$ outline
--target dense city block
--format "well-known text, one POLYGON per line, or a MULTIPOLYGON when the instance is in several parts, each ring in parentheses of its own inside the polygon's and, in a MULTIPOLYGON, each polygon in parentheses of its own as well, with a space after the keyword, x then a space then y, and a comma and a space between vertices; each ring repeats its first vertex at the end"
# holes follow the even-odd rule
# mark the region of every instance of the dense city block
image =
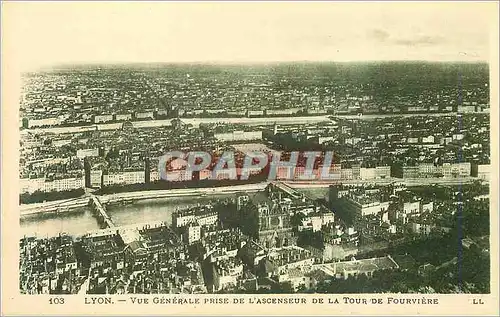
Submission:
POLYGON ((20 109, 20 158, 19 162, 21 225, 36 228, 20 239, 20 291, 27 294, 157 294, 246 293, 490 293, 489 183, 491 175, 488 65, 479 63, 379 63, 304 63, 244 66, 200 65, 109 65, 59 68, 48 71, 26 74, 20 109), (211 160, 207 167, 193 173, 185 160, 175 158, 163 163, 161 157, 171 151, 209 153, 211 160), (244 162, 250 152, 262 152, 270 159, 261 169, 247 173, 244 162), (77 219, 93 230, 68 231, 66 226, 77 219), (235 169, 217 169, 226 153, 230 153, 235 169), (298 155, 294 166, 274 164, 271 159, 277 155, 283 163, 298 155), (58 223, 51 234, 40 231, 44 223, 58 223), (306 157, 310 151, 319 153, 311 162, 306 157), (162 178, 162 169, 168 170, 168 178, 162 178), (332 178, 321 178, 325 170, 332 178), (326 153, 333 153, 331 163, 326 153))

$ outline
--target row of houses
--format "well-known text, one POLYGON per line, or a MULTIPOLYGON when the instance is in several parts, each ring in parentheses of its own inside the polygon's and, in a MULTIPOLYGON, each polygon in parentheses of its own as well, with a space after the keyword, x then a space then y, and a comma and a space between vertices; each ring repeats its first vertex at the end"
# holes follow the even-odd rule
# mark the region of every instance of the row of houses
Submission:
POLYGON ((415 178, 438 177, 443 177, 447 178, 456 177, 466 177, 471 176, 472 166, 470 162, 462 162, 458 163, 443 163, 442 165, 438 165, 433 163, 419 163, 413 166, 395 166, 392 170, 393 176, 400 178, 415 178))
POLYGON ((83 189, 85 186, 85 180, 82 172, 82 175, 71 176, 63 178, 51 180, 44 178, 24 178, 20 179, 20 193, 33 193, 38 191, 45 192, 64 191, 68 191, 78 189, 83 189))

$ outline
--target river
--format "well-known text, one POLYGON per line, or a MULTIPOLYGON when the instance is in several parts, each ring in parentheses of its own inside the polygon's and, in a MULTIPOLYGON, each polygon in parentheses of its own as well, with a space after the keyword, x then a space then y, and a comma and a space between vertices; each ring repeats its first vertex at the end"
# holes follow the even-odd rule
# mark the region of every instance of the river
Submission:
MULTIPOLYGON (((315 123, 329 121, 328 115, 321 115, 317 116, 293 117, 263 117, 249 118, 245 117, 237 118, 180 118, 186 124, 191 124, 196 127, 203 123, 223 123, 236 124, 259 125, 271 125, 276 122, 282 125, 293 124, 298 124, 315 123)), ((70 126, 66 127, 54 126, 43 128, 36 127, 29 129, 21 129, 21 135, 31 133, 53 133, 57 134, 72 133, 76 133, 88 131, 103 130, 113 130, 120 129, 124 123, 101 123, 103 124, 98 124, 79 126, 70 126)), ((136 128, 148 128, 167 126, 171 126, 171 119, 166 120, 131 121, 133 126, 136 128)))
POLYGON ((206 203, 219 199, 231 198, 235 196, 234 194, 230 195, 224 195, 212 195, 209 197, 203 197, 199 196, 195 197, 177 197, 154 199, 149 199, 137 201, 132 204, 124 205, 114 204, 110 204, 106 206, 109 215, 117 227, 137 223, 145 223, 159 221, 166 221, 167 223, 171 223, 171 217, 173 212, 177 209, 206 203))
MULTIPOLYGON (((145 199, 127 205, 111 204, 106 205, 109 214, 116 226, 122 226, 143 223, 161 221, 171 222, 171 216, 175 209, 200 204, 207 203, 211 200, 220 199, 235 198, 235 193, 211 194, 207 196, 174 197, 145 199)), ((76 236, 90 231, 99 229, 97 222, 93 217, 89 208, 83 207, 64 214, 50 214, 21 216, 20 226, 21 235, 42 237, 55 236, 61 232, 76 236)), ((446 186, 454 186, 471 183, 479 179, 472 177, 463 177, 456 179, 432 178, 426 179, 409 179, 396 181, 404 183, 408 186, 429 186, 433 184, 440 184, 446 186)), ((328 184, 315 183, 300 184, 294 181, 291 185, 306 193, 312 199, 328 199, 328 184)), ((345 181, 344 184, 362 184, 366 183, 384 185, 396 179, 380 179, 365 181, 345 181)))
POLYGON ((88 231, 99 229, 96 219, 92 215, 90 209, 87 207, 83 207, 72 210, 63 214, 51 214, 22 216, 20 220, 20 232, 21 236, 27 236, 48 237, 55 236, 62 232, 72 235, 81 235, 88 231))
MULTIPOLYGON (((116 226, 120 226, 159 221, 165 221, 171 224, 171 215, 176 209, 210 202, 211 200, 233 198, 235 194, 217 194, 217 195, 190 197, 174 197, 155 199, 149 199, 137 201, 126 205, 114 204, 109 204, 105 207, 116 226)), ((20 226, 21 236, 27 236, 48 237, 55 236, 62 232, 75 236, 81 235, 89 231, 98 230, 99 226, 88 207, 79 208, 63 214, 50 214, 25 216, 21 217, 20 226)))

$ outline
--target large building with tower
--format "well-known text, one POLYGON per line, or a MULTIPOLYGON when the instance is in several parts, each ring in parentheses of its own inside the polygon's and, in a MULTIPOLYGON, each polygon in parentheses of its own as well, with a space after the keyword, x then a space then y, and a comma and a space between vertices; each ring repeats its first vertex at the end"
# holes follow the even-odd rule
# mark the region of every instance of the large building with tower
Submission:
POLYGON ((238 208, 241 214, 241 225, 243 232, 255 239, 265 248, 281 247, 295 244, 296 240, 293 233, 291 221, 293 200, 284 191, 274 184, 270 184, 263 192, 259 192, 250 196, 240 196, 238 199, 238 208))

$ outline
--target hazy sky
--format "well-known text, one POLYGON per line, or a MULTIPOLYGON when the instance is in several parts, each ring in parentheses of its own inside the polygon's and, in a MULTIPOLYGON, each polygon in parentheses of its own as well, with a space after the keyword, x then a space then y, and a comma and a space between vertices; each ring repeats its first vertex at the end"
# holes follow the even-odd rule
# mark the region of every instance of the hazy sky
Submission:
POLYGON ((248 3, 162 3, 158 2, 140 3, 114 3, 68 2, 54 3, 16 2, 3 4, 2 28, 5 52, 16 55, 16 63, 24 70, 61 63, 114 62, 195 62, 218 61, 226 62, 303 61, 418 60, 470 61, 488 60, 492 15, 499 11, 496 3, 378 3, 335 3, 327 2, 305 3, 248 3))

